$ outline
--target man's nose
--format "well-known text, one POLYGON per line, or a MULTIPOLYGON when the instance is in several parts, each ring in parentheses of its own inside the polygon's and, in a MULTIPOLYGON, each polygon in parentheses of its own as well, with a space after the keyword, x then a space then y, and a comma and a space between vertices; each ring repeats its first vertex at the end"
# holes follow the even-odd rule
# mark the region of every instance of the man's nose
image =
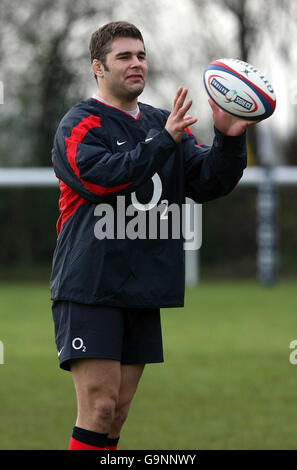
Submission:
POLYGON ((141 62, 137 56, 133 56, 132 60, 131 61, 131 67, 137 67, 141 66, 141 62))

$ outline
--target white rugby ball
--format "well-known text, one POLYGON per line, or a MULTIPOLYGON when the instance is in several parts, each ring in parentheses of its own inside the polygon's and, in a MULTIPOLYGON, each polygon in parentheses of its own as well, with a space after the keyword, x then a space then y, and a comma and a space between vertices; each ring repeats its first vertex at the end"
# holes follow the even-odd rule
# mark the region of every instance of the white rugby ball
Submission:
POLYGON ((249 120, 267 119, 274 112, 276 104, 276 97, 272 86, 265 76, 257 69, 250 64, 238 59, 224 58, 213 61, 209 64, 204 71, 204 84, 207 92, 214 102, 225 111, 235 116, 249 120))

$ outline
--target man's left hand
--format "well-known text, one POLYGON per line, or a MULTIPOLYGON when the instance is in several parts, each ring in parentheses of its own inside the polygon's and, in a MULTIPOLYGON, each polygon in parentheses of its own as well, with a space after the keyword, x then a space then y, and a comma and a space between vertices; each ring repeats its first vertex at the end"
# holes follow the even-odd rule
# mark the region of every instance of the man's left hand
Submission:
POLYGON ((222 133, 228 136, 237 136, 243 134, 247 127, 260 121, 261 120, 253 121, 249 121, 239 118, 235 117, 219 108, 211 98, 208 100, 213 112, 213 121, 216 128, 222 133))

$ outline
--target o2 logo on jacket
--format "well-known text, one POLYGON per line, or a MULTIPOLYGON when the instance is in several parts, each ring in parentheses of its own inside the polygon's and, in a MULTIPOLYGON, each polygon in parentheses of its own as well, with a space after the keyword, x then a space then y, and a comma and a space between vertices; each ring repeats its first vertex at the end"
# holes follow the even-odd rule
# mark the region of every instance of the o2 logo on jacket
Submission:
MULTIPOLYGON (((131 193, 131 201, 133 206, 139 211, 145 211, 150 210, 157 206, 161 198, 162 192, 162 183, 159 176, 156 172, 152 177, 153 187, 153 194, 151 200, 147 203, 143 204, 138 201, 136 194, 136 192, 131 193)), ((167 214, 168 206, 168 199, 163 199, 160 203, 165 205, 164 211, 160 217, 162 221, 168 219, 168 212, 167 214)))
POLYGON ((137 197, 136 192, 131 193, 131 203, 127 208, 125 202, 127 196, 117 196, 116 210, 112 205, 106 203, 98 204, 95 208, 94 215, 100 217, 94 227, 94 235, 98 240, 109 239, 148 239, 152 240, 157 239, 184 239, 184 250, 197 250, 201 247, 202 239, 202 206, 187 198, 185 204, 169 203, 168 199, 161 199, 163 190, 161 178, 156 172, 151 179, 153 185, 153 189, 151 199, 145 203, 140 202, 137 197), (171 217, 168 216, 170 212, 171 217))

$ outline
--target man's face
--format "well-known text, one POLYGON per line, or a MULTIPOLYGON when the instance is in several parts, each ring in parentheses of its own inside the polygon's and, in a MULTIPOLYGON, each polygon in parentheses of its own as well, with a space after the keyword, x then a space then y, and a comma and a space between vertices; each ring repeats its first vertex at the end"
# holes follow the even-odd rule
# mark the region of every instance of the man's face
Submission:
POLYGON ((143 44, 141 40, 130 38, 116 38, 111 45, 111 51, 106 55, 105 67, 103 71, 103 77, 102 84, 109 95, 121 99, 128 101, 132 101, 140 95, 144 89, 147 72, 146 56, 143 44))

